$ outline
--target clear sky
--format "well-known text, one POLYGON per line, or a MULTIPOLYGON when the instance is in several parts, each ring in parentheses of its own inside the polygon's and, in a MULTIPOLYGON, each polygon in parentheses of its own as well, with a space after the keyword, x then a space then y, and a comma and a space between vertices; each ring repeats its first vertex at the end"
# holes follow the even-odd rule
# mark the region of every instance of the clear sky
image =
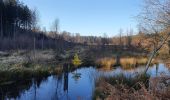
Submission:
POLYGON ((135 18, 133 17, 135 16, 139 13, 142 0, 20 0, 30 7, 32 9, 36 8, 38 10, 40 18, 40 22, 42 27, 46 27, 48 31, 49 30, 51 26, 53 21, 57 18, 59 19, 60 23, 60 31, 66 30, 67 31, 74 33, 79 33, 82 35, 93 35, 102 36, 104 32, 105 33, 106 33, 110 36, 114 36, 118 33, 120 28, 124 29, 125 30, 128 28, 134 28, 134 30, 137 30, 137 22, 135 18))

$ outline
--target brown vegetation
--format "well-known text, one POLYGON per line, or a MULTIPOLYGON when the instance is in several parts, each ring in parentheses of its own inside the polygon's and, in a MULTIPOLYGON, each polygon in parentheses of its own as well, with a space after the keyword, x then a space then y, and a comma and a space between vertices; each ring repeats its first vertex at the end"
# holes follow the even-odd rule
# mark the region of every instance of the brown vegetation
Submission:
POLYGON ((97 65, 98 66, 104 67, 108 67, 112 66, 116 64, 116 62, 115 58, 102 58, 100 59, 99 59, 95 62, 97 65))
MULTIPOLYGON (((126 99, 131 100, 158 100, 162 99, 167 100, 170 98, 169 91, 170 91, 169 78, 162 77, 158 77, 156 78, 151 78, 149 81, 149 87, 146 87, 146 83, 145 85, 144 82, 139 82, 141 81, 134 83, 134 85, 133 86, 129 86, 123 83, 118 83, 114 85, 110 83, 103 80, 101 80, 98 82, 96 90, 95 89, 94 99, 99 100, 104 100, 102 99, 109 100, 122 100, 126 99), (135 86, 139 87, 137 88, 139 89, 135 89, 135 86), (165 81, 167 82, 169 83, 165 83, 165 81)), ((123 79, 122 80, 123 82, 123 79)))
MULTIPOLYGON (((110 58, 106 57, 105 58, 97 59, 95 63, 96 63, 97 66, 102 67, 112 67, 118 65, 120 65, 122 68, 127 69, 136 67, 140 65, 144 65, 147 63, 148 59, 145 57, 121 57, 119 60, 120 61, 118 64, 117 60, 118 62, 118 59, 114 58, 110 58)), ((156 63, 154 61, 151 63, 156 63)))

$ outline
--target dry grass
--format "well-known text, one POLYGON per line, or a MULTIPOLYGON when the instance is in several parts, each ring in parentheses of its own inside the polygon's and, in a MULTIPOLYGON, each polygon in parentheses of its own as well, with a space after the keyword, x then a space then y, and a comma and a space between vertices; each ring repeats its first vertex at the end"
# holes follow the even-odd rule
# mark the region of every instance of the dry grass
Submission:
POLYGON ((131 57, 124 57, 120 58, 119 62, 120 60, 119 64, 117 63, 115 58, 110 58, 107 57, 99 59, 95 62, 97 66, 102 67, 107 67, 105 68, 110 67, 111 67, 115 65, 121 65, 122 68, 127 69, 137 67, 139 65, 145 65, 147 63, 148 59, 145 57, 139 57, 141 58, 137 57, 139 58, 131 57))
POLYGON ((140 90, 136 91, 135 89, 127 87, 127 86, 120 84, 122 85, 117 85, 113 86, 110 84, 106 82, 101 82, 98 88, 96 88, 97 93, 98 91, 98 97, 97 95, 95 99, 98 100, 114 100, 112 99, 117 100, 158 100, 159 98, 154 96, 153 94, 148 92, 146 88, 145 89, 144 85, 141 85, 142 88, 140 90))
POLYGON ((108 58, 107 57, 99 59, 95 62, 98 66, 103 67, 110 67, 114 65, 115 65, 116 61, 116 59, 114 58, 108 58))
POLYGON ((148 59, 144 57, 139 58, 131 57, 126 58, 128 57, 124 58, 122 58, 120 59, 120 63, 122 67, 122 68, 127 69, 137 67, 139 65, 145 65, 147 63, 148 59))
POLYGON ((149 58, 143 57, 145 58, 138 58, 137 63, 138 64, 142 65, 147 63, 148 59, 149 58))
POLYGON ((125 100, 123 99, 128 100, 169 100, 170 98, 170 96, 169 91, 170 93, 170 88, 169 83, 164 83, 164 81, 169 81, 170 79, 170 78, 160 77, 156 77, 158 78, 153 78, 149 80, 149 87, 146 87, 144 82, 138 82, 134 83, 134 85, 130 87, 125 84, 121 84, 121 83, 113 85, 108 82, 104 81, 106 80, 101 80, 99 81, 95 90, 94 99, 97 100, 125 100), (139 87, 141 88, 137 90, 134 87, 137 85, 139 87), (161 88, 160 86, 161 84, 161 88))
POLYGON ((137 59, 132 57, 130 58, 121 58, 120 61, 121 66, 126 69, 127 68, 136 66, 137 62, 137 59))

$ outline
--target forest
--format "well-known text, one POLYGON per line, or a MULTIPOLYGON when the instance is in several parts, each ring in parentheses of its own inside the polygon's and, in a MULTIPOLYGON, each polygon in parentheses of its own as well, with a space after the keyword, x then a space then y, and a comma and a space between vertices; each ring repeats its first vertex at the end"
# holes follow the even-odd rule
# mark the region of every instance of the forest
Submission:
POLYGON ((50 30, 43 26, 39 21, 40 19, 38 10, 31 8, 21 0, 0 0, 0 99, 3 100, 76 100, 120 100, 124 99, 131 100, 169 100, 170 80, 170 0, 141 0, 143 3, 141 11, 138 15, 134 16, 137 21, 137 31, 133 28, 119 29, 118 33, 111 37, 109 33, 105 33, 101 36, 82 35, 82 33, 69 32, 64 30, 60 31, 60 19, 56 18, 53 22, 50 30))

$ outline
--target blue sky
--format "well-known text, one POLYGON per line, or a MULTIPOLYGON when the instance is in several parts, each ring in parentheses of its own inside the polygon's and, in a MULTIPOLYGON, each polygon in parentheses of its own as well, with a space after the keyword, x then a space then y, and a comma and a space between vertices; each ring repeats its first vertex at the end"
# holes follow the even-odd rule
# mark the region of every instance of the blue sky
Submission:
POLYGON ((57 18, 59 19, 60 23, 60 31, 66 30, 67 31, 74 33, 79 33, 82 35, 93 35, 102 36, 104 32, 108 34, 108 36, 114 36, 118 34, 120 28, 124 29, 125 30, 128 28, 134 28, 134 30, 137 30, 137 22, 134 17, 135 16, 139 13, 142 0, 20 0, 23 2, 27 5, 32 9, 36 8, 38 10, 39 14, 41 27, 46 27, 48 31, 52 26, 52 22, 57 18))

